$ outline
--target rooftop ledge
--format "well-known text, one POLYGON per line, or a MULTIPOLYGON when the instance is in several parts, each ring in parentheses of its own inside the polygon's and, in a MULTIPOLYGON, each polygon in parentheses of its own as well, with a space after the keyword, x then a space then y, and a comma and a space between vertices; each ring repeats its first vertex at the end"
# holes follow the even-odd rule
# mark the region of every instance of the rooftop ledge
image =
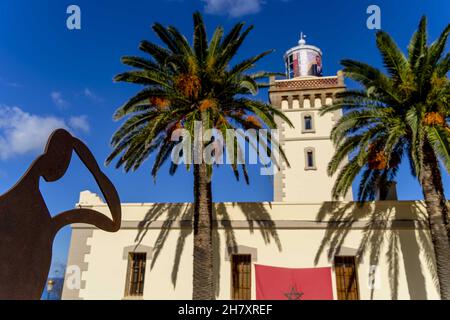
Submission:
POLYGON ((302 77, 298 77, 290 79, 284 79, 276 80, 275 77, 271 77, 270 82, 270 92, 282 91, 297 90, 320 89, 340 89, 345 88, 343 73, 339 71, 336 76, 330 76, 318 77, 312 76, 302 77))
MULTIPOLYGON (((426 209, 424 201, 379 201, 367 202, 360 206, 357 202, 349 201, 331 201, 304 203, 300 202, 238 202, 216 203, 213 208, 217 220, 213 221, 215 228, 223 229, 228 225, 234 228, 241 229, 265 228, 269 225, 277 229, 316 229, 337 228, 364 229, 368 228, 373 229, 417 229, 428 228, 426 209)), ((192 226, 192 221, 179 218, 189 210, 193 210, 193 203, 122 203, 122 230, 145 228, 159 230, 169 227, 175 229, 188 228, 192 226)), ((94 193, 85 191, 80 194, 80 202, 76 207, 92 208, 106 215, 110 215, 107 205, 94 193)), ((95 229, 95 227, 83 224, 74 224, 72 229, 95 229)))
MULTIPOLYGON (((311 202, 287 202, 263 201, 261 202, 219 202, 216 204, 220 204, 233 207, 242 204, 258 204, 268 206, 313 206, 322 205, 335 206, 352 204, 357 205, 356 201, 333 201, 311 202)), ((79 201, 76 205, 76 207, 96 207, 107 206, 107 205, 98 194, 88 191, 81 192, 79 201)), ((386 201, 368 201, 363 206, 374 204, 382 206, 387 206, 398 205, 402 206, 416 204, 424 205, 424 200, 388 200, 386 201)), ((160 205, 164 204, 174 206, 183 206, 191 204, 191 202, 169 203, 135 202, 137 203, 121 203, 122 207, 139 207, 160 205)))

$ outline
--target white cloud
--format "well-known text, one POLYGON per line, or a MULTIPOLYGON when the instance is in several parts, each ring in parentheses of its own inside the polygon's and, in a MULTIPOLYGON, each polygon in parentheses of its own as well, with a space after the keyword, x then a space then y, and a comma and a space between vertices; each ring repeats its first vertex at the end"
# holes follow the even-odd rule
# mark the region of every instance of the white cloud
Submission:
POLYGON ((18 156, 28 154, 36 154, 43 151, 44 147, 51 132, 58 128, 64 128, 70 131, 86 132, 85 128, 89 128, 87 120, 84 116, 70 118, 68 124, 64 119, 52 116, 42 116, 28 113, 17 107, 11 107, 0 105, 0 159, 4 160, 18 156))
POLYGON ((88 98, 94 102, 98 103, 103 101, 103 99, 96 94, 91 90, 89 88, 85 88, 84 93, 83 91, 84 96, 88 98))
POLYGON ((53 91, 55 92, 51 92, 50 96, 52 100, 55 105, 61 108, 65 108, 69 105, 67 101, 63 98, 63 96, 61 92, 53 91))
POLYGON ((201 0, 206 3, 204 8, 205 12, 209 14, 224 15, 228 15, 231 17, 239 17, 245 15, 258 13, 261 9, 264 0, 201 0))
POLYGON ((88 121, 87 116, 83 115, 81 116, 75 116, 70 118, 69 121, 69 125, 72 129, 85 133, 89 133, 90 129, 90 127, 88 121))

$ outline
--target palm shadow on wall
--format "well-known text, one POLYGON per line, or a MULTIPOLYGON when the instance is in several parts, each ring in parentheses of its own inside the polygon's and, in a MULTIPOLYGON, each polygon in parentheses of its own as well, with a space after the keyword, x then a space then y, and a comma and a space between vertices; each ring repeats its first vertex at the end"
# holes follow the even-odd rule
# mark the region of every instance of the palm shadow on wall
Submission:
MULTIPOLYGON (((406 206, 400 209, 401 204, 395 204, 389 201, 376 201, 362 206, 356 202, 352 202, 342 205, 332 202, 327 202, 323 204, 317 216, 318 221, 329 221, 327 229, 315 257, 316 266, 322 254, 326 253, 328 261, 332 262, 334 256, 339 254, 349 233, 352 228, 360 228, 362 232, 362 238, 357 249, 356 257, 368 257, 370 266, 378 266, 383 253, 388 263, 389 286, 392 300, 398 299, 399 276, 400 264, 403 260, 403 266, 405 273, 410 298, 414 300, 426 300, 427 296, 425 279, 422 269, 427 267, 431 272, 433 282, 437 289, 438 284, 433 252, 429 233, 426 227, 426 210, 423 204, 417 202, 410 207, 410 221, 406 220, 399 215, 400 210, 404 210, 406 206), (426 265, 421 265, 419 257, 422 250, 424 254, 426 265), (411 223, 416 224, 416 232, 406 232, 406 229, 411 228, 411 223), (366 223, 362 225, 358 224, 362 219, 366 223), (385 245, 388 251, 381 252, 385 245)), ((375 296, 373 287, 371 293, 371 300, 375 296)), ((361 258, 356 260, 361 262, 361 258)))
MULTIPOLYGON (((172 286, 176 287, 181 258, 187 238, 193 233, 193 204, 174 204, 162 203, 160 204, 155 204, 146 214, 143 220, 139 223, 137 236, 135 240, 136 244, 136 248, 141 244, 148 232, 153 228, 157 228, 159 232, 153 248, 153 254, 151 264, 152 270, 163 249, 170 232, 178 229, 179 235, 177 242, 175 256, 171 276, 172 286), (168 214, 160 227, 159 222, 164 214, 168 214)), ((221 238, 219 233, 219 229, 223 229, 226 252, 225 254, 230 255, 237 252, 239 244, 236 238, 235 231, 236 227, 232 223, 232 218, 226 205, 222 203, 217 203, 213 205, 213 222, 214 274, 215 292, 218 297, 220 292, 221 244, 221 238)), ((243 213, 245 218, 243 226, 239 224, 238 228, 242 228, 248 230, 252 234, 258 229, 266 245, 275 243, 279 251, 282 251, 282 246, 275 224, 271 217, 269 212, 262 203, 233 203, 232 208, 238 207, 243 213)))

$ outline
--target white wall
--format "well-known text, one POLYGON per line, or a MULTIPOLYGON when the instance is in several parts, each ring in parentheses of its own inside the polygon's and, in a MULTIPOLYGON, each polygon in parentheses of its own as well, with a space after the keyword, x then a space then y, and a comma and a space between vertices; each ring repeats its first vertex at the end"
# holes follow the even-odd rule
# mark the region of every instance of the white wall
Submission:
MULTIPOLYGON (((286 202, 298 202, 311 203, 332 200, 331 192, 337 176, 328 177, 327 170, 328 164, 334 154, 335 149, 332 142, 329 137, 334 124, 334 115, 330 114, 320 116, 318 110, 299 109, 295 111, 286 112, 286 114, 294 125, 294 128, 290 128, 286 123, 283 123, 284 135, 284 142, 283 147, 290 164, 290 168, 284 169, 284 196, 282 200, 286 202), (316 166, 315 170, 305 170, 305 148, 313 148, 315 152, 315 156, 316 166), (313 116, 314 126, 314 132, 303 132, 303 116, 307 114, 313 116)), ((352 191, 350 190, 345 200, 352 200, 352 191)))
MULTIPOLYGON (((332 220, 334 211, 328 208, 329 204, 291 204, 274 203, 270 205, 248 204, 241 206, 234 204, 225 204, 228 214, 233 217, 233 222, 242 224, 245 220, 245 210, 259 209, 265 212, 276 223, 275 232, 281 244, 281 251, 277 245, 274 236, 269 236, 270 243, 265 242, 258 227, 252 233, 249 229, 235 228, 234 234, 239 245, 257 249, 257 264, 283 267, 304 268, 333 266, 333 259, 329 260, 328 255, 330 243, 325 240, 333 236, 338 243, 342 239, 340 255, 345 255, 356 252, 366 234, 373 234, 370 240, 372 251, 368 249, 363 255, 358 257, 358 277, 361 299, 371 299, 371 291, 368 286, 368 275, 370 267, 374 263, 371 259, 371 254, 377 250, 379 279, 377 289, 373 291, 373 299, 390 299, 394 297, 401 299, 419 298, 438 299, 438 292, 433 283, 433 274, 428 263, 431 256, 431 267, 434 267, 428 231, 423 229, 399 228, 388 227, 383 231, 365 231, 363 228, 369 217, 376 215, 384 217, 386 223, 407 220, 420 222, 423 204, 408 202, 380 202, 358 209, 354 207, 348 209, 342 218, 355 217, 359 224, 336 232, 325 223, 332 220), (394 256, 392 248, 396 248, 399 264, 398 277, 389 273, 394 269, 388 260, 394 256), (393 279, 398 279, 398 295, 394 294, 393 288, 390 283, 393 279), (304 225, 295 229, 286 228, 291 224, 298 226, 299 222, 304 225), (316 265, 314 260, 323 245, 323 249, 316 265), (320 220, 318 215, 321 210, 327 212, 320 220), (379 243, 381 238, 385 241, 381 246, 379 243)), ((124 299, 127 261, 123 259, 123 249, 134 244, 139 230, 126 227, 114 235, 96 229, 88 242, 91 251, 85 255, 84 261, 88 263, 88 269, 82 275, 82 279, 86 281, 86 287, 80 290, 80 297, 86 299, 124 299)), ((147 264, 144 294, 144 299, 190 299, 192 294, 192 234, 187 236, 181 256, 176 287, 172 284, 172 274, 176 253, 177 243, 180 238, 180 229, 173 229, 168 234, 161 252, 151 270, 151 259, 147 264)), ((226 241, 223 229, 219 229, 220 239, 220 249, 216 251, 220 256, 220 289, 219 299, 230 299, 230 262, 226 260, 226 241)), ((152 205, 124 205, 124 225, 143 218, 152 205)), ((161 230, 149 229, 141 244, 150 247, 154 247, 161 230)), ((252 269, 252 298, 256 298, 254 269, 252 269)), ((98 206, 96 210, 105 211, 105 206, 98 206)), ((157 221, 164 221, 164 215, 157 221)), ((333 287, 335 282, 333 273, 333 287)))

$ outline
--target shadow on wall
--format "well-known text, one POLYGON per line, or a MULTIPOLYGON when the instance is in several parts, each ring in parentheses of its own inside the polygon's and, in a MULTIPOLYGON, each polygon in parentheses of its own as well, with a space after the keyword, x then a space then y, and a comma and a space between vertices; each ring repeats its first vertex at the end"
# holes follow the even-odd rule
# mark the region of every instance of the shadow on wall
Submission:
MULTIPOLYGON (((370 265, 378 266, 381 255, 385 254, 388 263, 391 295, 391 299, 398 300, 399 269, 402 261, 405 272, 410 298, 414 300, 426 300, 427 296, 425 278, 422 272, 422 267, 430 270, 436 289, 438 284, 432 244, 426 221, 426 211, 424 205, 418 202, 411 206, 407 206, 389 201, 376 201, 362 206, 354 202, 341 205, 339 203, 327 202, 323 204, 317 216, 318 221, 329 221, 325 235, 315 256, 315 265, 319 260, 321 255, 326 251, 328 260, 332 262, 333 256, 338 255, 349 232, 353 228, 358 227, 362 228, 362 238, 357 251, 357 257, 368 256, 370 265), (422 266, 419 257, 422 250, 425 256, 426 266, 422 266), (411 231, 412 223, 417 223, 416 232, 406 232, 407 228, 411 231), (401 214, 407 207, 410 211, 407 219, 401 214), (387 252, 382 252, 382 247, 387 246, 387 252), (360 227, 361 219, 366 222, 360 227)), ((371 289, 371 299, 373 299, 374 289, 371 289)))
MULTIPOLYGON (((179 229, 179 236, 177 241, 176 252, 172 269, 171 280, 174 287, 176 287, 180 261, 187 238, 192 234, 193 228, 193 204, 186 205, 161 203, 162 204, 155 204, 147 213, 144 219, 139 223, 138 232, 135 240, 136 244, 136 248, 140 245, 155 221, 157 221, 165 214, 167 215, 163 223, 156 240, 154 246, 153 258, 151 264, 151 269, 153 268, 163 248, 169 234, 174 229, 179 229)), ((213 205, 213 217, 214 221, 213 236, 214 258, 214 278, 216 286, 215 290, 216 296, 219 296, 220 288, 221 239, 219 234, 218 229, 224 229, 225 245, 228 256, 237 252, 238 245, 234 230, 236 227, 232 222, 226 205, 222 203, 218 203, 213 205)), ((269 213, 262 203, 233 203, 232 208, 238 207, 245 216, 246 221, 238 221, 253 234, 257 228, 267 245, 275 243, 280 252, 283 248, 277 232, 275 225, 269 213)))

